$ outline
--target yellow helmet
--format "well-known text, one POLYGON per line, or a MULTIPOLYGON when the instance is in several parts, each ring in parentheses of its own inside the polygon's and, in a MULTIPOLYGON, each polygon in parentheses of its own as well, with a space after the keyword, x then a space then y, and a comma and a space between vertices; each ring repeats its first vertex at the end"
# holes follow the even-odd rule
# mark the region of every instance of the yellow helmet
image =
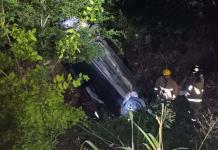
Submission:
POLYGON ((169 76, 173 73, 170 72, 172 71, 167 68, 165 68, 162 73, 164 77, 165 76, 169 76))

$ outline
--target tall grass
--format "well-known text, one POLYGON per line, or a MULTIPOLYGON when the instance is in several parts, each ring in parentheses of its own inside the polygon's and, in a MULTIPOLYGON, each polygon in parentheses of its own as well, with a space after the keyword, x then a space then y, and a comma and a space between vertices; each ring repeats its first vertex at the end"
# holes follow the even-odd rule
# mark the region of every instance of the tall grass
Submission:
POLYGON ((98 150, 100 149, 96 147, 91 141, 87 140, 83 142, 81 146, 80 150, 83 150, 84 146, 84 144, 88 144, 93 150, 98 150))
MULTIPOLYGON (((135 128, 144 136, 145 140, 142 144, 145 148, 145 149, 152 150, 163 150, 163 131, 164 123, 166 119, 167 107, 163 104, 161 104, 161 112, 159 116, 151 113, 153 117, 155 117, 159 126, 158 133, 158 134, 157 138, 150 133, 145 132, 135 121, 134 123, 134 117, 133 112, 129 112, 129 118, 131 126, 131 146, 125 146, 122 142, 121 145, 123 146, 119 147, 115 147, 118 149, 129 150, 135 150, 135 145, 134 128, 135 128)), ((88 144, 89 146, 95 150, 98 150, 97 146, 96 146, 90 141, 88 140, 82 143, 81 149, 84 145, 84 144, 88 144)), ((102 139, 101 137, 100 139, 102 139)))
MULTIPOLYGON (((203 114, 203 118, 204 120, 198 120, 198 122, 203 130, 204 130, 204 134, 205 134, 204 138, 201 143, 199 147, 198 146, 197 150, 201 150, 202 148, 202 147, 208 138, 211 138, 210 135, 212 132, 212 131, 215 127, 217 125, 218 119, 217 117, 213 117, 215 116, 209 111, 208 110, 208 115, 210 115, 210 117, 206 118, 203 114), (203 121, 205 122, 207 127, 206 128, 204 123, 203 125, 203 121), (208 130, 206 133, 207 128, 208 130)), ((213 135, 212 134, 212 137, 215 138, 217 137, 213 137, 213 135)))

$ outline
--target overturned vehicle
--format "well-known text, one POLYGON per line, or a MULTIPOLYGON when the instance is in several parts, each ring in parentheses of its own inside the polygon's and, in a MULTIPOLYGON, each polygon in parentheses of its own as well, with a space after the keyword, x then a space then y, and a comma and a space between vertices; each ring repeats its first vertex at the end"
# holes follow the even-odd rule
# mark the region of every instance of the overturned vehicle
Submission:
MULTIPOLYGON (((90 80, 83 84, 82 88, 84 88, 91 98, 91 99, 96 101, 100 104, 105 105, 112 114, 117 115, 126 115, 130 111, 137 111, 145 108, 145 102, 139 98, 137 93, 134 89, 134 80, 133 76, 131 72, 109 45, 107 41, 101 38, 97 37, 94 42, 98 44, 102 52, 102 56, 91 60, 90 63, 83 62, 73 63, 64 63, 65 67, 75 76, 81 73, 85 74, 89 76, 90 80)), ((74 23, 80 21, 76 18, 72 18, 71 21, 67 20, 68 25, 63 23, 64 28, 75 27, 74 23)), ((87 24, 86 27, 90 27, 87 24)), ((77 28, 78 30, 78 25, 77 28)))

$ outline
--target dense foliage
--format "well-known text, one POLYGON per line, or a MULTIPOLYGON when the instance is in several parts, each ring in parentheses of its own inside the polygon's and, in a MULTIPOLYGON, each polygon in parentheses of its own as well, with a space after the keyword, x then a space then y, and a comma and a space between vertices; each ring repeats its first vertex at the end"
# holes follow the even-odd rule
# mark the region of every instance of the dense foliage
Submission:
POLYGON ((82 80, 89 80, 88 76, 79 73, 78 79, 73 79, 71 75, 66 73, 60 75, 60 70, 64 71, 60 61, 76 62, 79 61, 88 61, 92 58, 97 57, 101 54, 98 47, 93 41, 95 37, 101 33, 107 33, 106 29, 102 29, 98 28, 94 30, 85 29, 79 30, 71 29, 64 31, 58 26, 59 22, 72 17, 76 17, 91 24, 99 24, 108 18, 102 7, 103 0, 90 0, 86 1, 74 0, 66 0, 62 1, 50 0, 33 0, 29 1, 23 0, 1 0, 0 10, 0 90, 0 149, 14 148, 15 149, 51 149, 55 146, 57 136, 65 132, 66 129, 71 127, 86 118, 84 112, 80 109, 72 107, 65 103, 63 95, 67 89, 75 88, 80 86, 82 80))
MULTIPOLYGON (((0 0, 0 7, 0 149, 54 149, 60 135, 64 137, 64 145, 67 138, 74 142, 79 141, 76 146, 80 147, 84 140, 90 140, 102 149, 124 147, 131 149, 131 142, 134 142, 135 149, 141 149, 149 142, 141 131, 158 136, 158 124, 155 117, 160 115, 154 106, 152 115, 144 112, 134 115, 134 121, 142 130, 133 126, 125 117, 115 118, 106 115, 102 122, 91 121, 84 125, 79 125, 80 129, 71 128, 87 118, 82 109, 69 106, 64 100, 64 92, 79 87, 83 80, 89 80, 88 76, 81 74, 75 79, 69 74, 65 72, 61 62, 69 62, 88 61, 102 55, 98 45, 94 42, 97 36, 109 38, 119 37, 123 41, 123 45, 119 45, 120 50, 124 46, 124 52, 131 68, 140 82, 138 85, 143 87, 140 94, 143 95, 151 101, 153 82, 166 63, 173 69, 176 79, 180 79, 187 75, 187 68, 202 59, 208 50, 214 55, 217 42, 217 21, 212 21, 212 26, 192 27, 196 25, 200 26, 202 20, 209 20, 210 16, 217 16, 217 1, 195 0, 187 1, 171 0, 159 1, 145 0, 118 0, 114 1, 108 0, 88 0, 0 0), (60 28, 60 22, 72 17, 76 17, 82 21, 98 28, 83 28, 79 30, 73 29, 64 30, 60 28), (207 36, 212 36, 215 40, 208 38, 204 41, 207 36), (125 31, 117 33, 117 29, 125 31)), ((163 137, 162 142, 165 149, 175 149, 181 146, 192 148, 213 149, 217 146, 217 117, 209 113, 204 116, 195 124, 191 122, 186 109, 180 110, 178 106, 185 106, 183 98, 172 110, 176 113, 175 123, 171 121, 171 117, 166 119, 170 122, 165 123, 162 136, 152 137, 154 140, 163 137)), ((117 39, 112 39, 116 44, 120 44, 117 39)), ((66 148, 73 148, 74 144, 66 148)))
POLYGON ((10 40, 8 47, 0 52, 1 58, 1 71, 0 86, 1 90, 0 94, 1 100, 1 125, 1 147, 5 144, 14 145, 14 149, 37 149, 52 148, 55 141, 56 136, 65 131, 63 130, 74 125, 85 116, 82 110, 72 108, 64 103, 63 93, 67 88, 72 87, 73 83, 71 75, 70 74, 66 80, 63 76, 56 75, 49 72, 49 66, 43 65, 43 57, 39 55, 35 49, 37 40, 35 34, 36 30, 29 30, 21 29, 15 25, 10 28, 6 28, 2 31, 3 39, 5 34, 10 40))

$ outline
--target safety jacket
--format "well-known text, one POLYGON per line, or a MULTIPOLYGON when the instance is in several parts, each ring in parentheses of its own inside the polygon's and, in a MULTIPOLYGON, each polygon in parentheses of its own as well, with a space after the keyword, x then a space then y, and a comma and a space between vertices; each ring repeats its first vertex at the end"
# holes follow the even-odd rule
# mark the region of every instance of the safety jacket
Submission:
POLYGON ((177 96, 179 92, 179 87, 176 82, 175 80, 174 80, 170 77, 164 77, 162 76, 158 78, 155 84, 155 86, 154 90, 157 91, 157 96, 163 98, 167 100, 174 100, 177 96))
POLYGON ((197 82, 190 81, 190 82, 187 87, 185 95, 188 101, 191 102, 197 103, 201 103, 202 101, 204 90, 204 78, 202 74, 200 76, 200 80, 197 82))

